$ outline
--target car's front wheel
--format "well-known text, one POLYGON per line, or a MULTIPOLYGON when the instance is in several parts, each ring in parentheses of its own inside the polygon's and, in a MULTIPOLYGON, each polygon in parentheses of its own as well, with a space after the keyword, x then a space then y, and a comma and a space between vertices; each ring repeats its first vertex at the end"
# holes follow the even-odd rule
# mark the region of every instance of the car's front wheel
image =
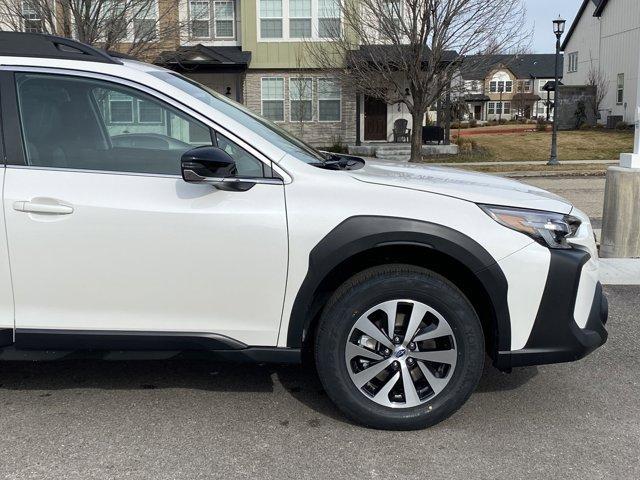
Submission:
POLYGON ((403 430, 424 428, 442 421, 457 410, 473 392, 482 373, 484 358, 484 334, 475 310, 459 289, 440 275, 425 269, 408 265, 387 265, 367 270, 356 275, 339 288, 328 303, 318 325, 315 353, 318 372, 328 395, 345 414, 357 422, 374 428, 403 430))

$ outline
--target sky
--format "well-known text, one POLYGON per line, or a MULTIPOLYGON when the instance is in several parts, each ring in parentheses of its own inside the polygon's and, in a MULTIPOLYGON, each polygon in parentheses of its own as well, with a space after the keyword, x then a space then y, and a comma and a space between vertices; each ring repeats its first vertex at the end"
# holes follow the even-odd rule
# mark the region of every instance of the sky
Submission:
POLYGON ((552 21, 560 15, 567 21, 565 35, 574 19, 579 8, 583 0, 524 0, 527 10, 527 20, 529 28, 533 29, 532 48, 535 53, 551 53, 555 52, 555 36, 553 33, 552 21))

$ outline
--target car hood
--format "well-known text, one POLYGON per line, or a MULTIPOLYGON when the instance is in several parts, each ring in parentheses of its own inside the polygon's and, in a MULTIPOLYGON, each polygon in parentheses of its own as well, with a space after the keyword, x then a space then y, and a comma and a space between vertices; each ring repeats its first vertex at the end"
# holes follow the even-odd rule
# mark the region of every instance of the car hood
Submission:
POLYGON ((500 177, 446 167, 398 162, 367 160, 365 166, 357 170, 347 171, 351 176, 360 181, 369 183, 410 189, 445 195, 477 203, 499 205, 550 211, 567 214, 574 208, 568 201, 550 192, 518 182, 500 177))

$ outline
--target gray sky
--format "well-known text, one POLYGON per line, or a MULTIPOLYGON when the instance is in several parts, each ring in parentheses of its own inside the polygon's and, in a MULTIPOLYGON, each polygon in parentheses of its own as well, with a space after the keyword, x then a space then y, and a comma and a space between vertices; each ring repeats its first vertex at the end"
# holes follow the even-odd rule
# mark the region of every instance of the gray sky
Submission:
POLYGON ((529 27, 534 29, 534 33, 532 41, 532 48, 535 53, 551 53, 555 52, 555 36, 553 33, 552 21, 560 15, 567 21, 566 32, 573 21, 577 12, 583 0, 524 0, 527 8, 527 18, 529 27))

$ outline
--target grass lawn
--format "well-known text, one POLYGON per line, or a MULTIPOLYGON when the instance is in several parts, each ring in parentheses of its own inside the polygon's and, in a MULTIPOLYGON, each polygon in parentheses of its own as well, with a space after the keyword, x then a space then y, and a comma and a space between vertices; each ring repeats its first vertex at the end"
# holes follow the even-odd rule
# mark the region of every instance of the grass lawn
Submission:
MULTIPOLYGON (((548 160, 550 151, 551 139, 551 132, 526 132, 509 134, 468 135, 462 138, 472 140, 477 144, 478 149, 471 153, 463 153, 454 157, 439 157, 437 161, 465 162, 482 161, 539 161, 548 160)), ((558 149, 559 161, 582 160, 607 160, 618 159, 621 152, 631 152, 633 148, 633 132, 591 130, 587 131, 567 131, 559 132, 558 149)), ((430 157, 424 161, 435 161, 430 157)))

